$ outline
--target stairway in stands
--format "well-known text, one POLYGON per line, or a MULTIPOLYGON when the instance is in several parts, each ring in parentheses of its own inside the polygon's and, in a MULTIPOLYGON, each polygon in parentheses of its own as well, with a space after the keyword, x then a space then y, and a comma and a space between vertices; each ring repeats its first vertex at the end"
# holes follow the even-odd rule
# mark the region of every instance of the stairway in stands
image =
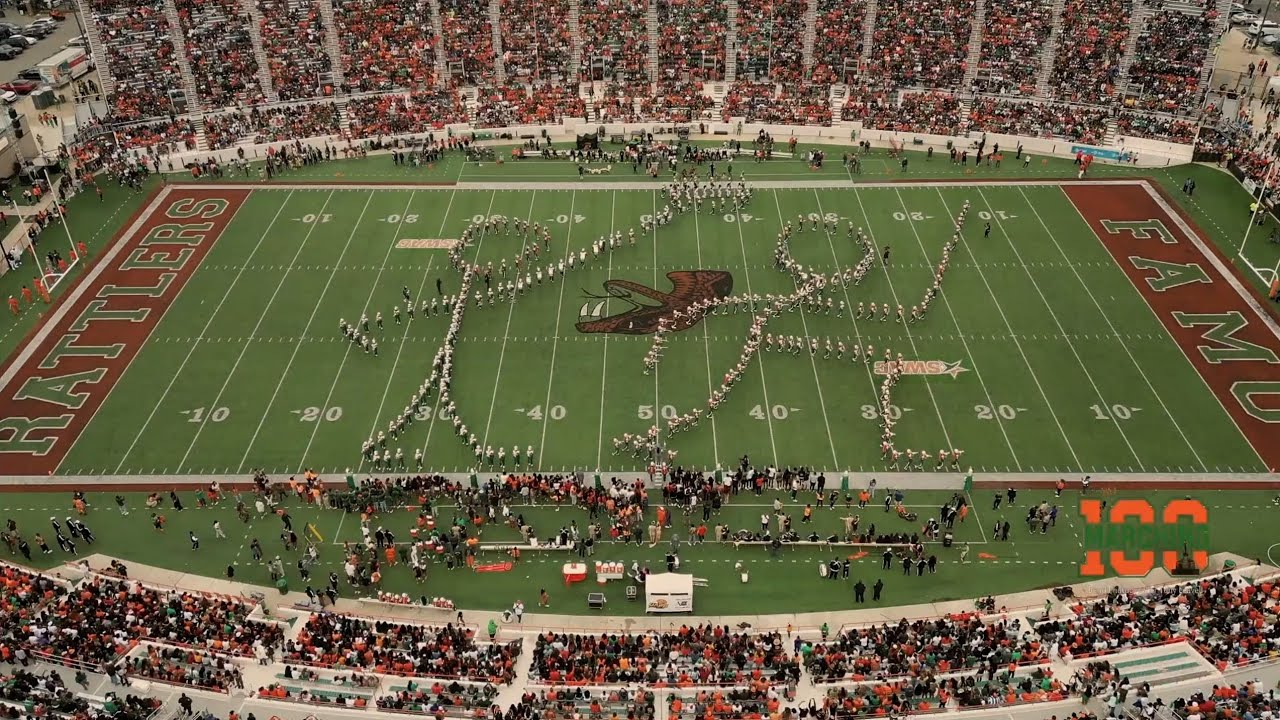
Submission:
POLYGON ((193 118, 193 122, 195 126, 195 132, 196 150, 204 151, 211 149, 208 142, 207 134, 205 130, 205 125, 202 118, 193 118))
POLYGON ((725 81, 731 85, 736 79, 737 51, 737 32, 739 17, 739 6, 737 0, 728 0, 727 5, 728 22, 725 44, 726 53, 725 62, 725 81))
POLYGON ((488 10, 491 27, 494 58, 494 71, 496 83, 500 86, 505 85, 506 79, 505 64, 504 66, 500 23, 501 17, 501 0, 489 0, 488 10))
POLYGON ((969 39, 966 70, 961 88, 961 92, 968 92, 972 87, 978 71, 986 13, 986 0, 976 0, 969 39))
POLYGON ((1049 98, 1052 94, 1051 83, 1054 65, 1058 47, 1061 41, 1065 8, 1065 0, 1055 0, 1052 10, 1052 16, 1051 33, 1041 53, 1041 66, 1037 75, 1036 92, 1037 97, 1049 98))
POLYGON ((251 43, 258 67, 257 76, 260 84, 269 102, 277 102, 279 98, 274 88, 269 68, 269 61, 261 37, 261 30, 263 18, 257 6, 256 0, 243 0, 244 8, 250 19, 248 30, 250 34, 251 43))
POLYGON ((1148 21, 1155 13, 1147 4, 1138 0, 1134 5, 1129 27, 1129 35, 1127 40, 1125 53, 1120 64, 1117 86, 1118 95, 1122 102, 1128 95, 1130 91, 1129 82, 1129 73, 1136 56, 1136 51, 1139 38, 1145 29, 1148 21))
MULTIPOLYGON (((1211 47, 1207 53, 1199 80, 1200 96, 1202 101, 1211 84, 1218 54, 1211 47)), ((1219 14, 1216 26, 1211 37, 1221 37, 1227 28, 1231 8, 1232 0, 1218 0, 1216 8, 1219 14)), ((1176 2, 1166 3, 1166 8, 1177 4, 1176 2)))
POLYGON ((580 0, 568 0, 568 23, 571 40, 571 53, 568 68, 569 78, 564 79, 566 83, 576 80, 579 76, 579 71, 581 67, 582 47, 582 35, 580 25, 580 0))
POLYGON ((870 61, 872 50, 874 33, 878 11, 878 0, 868 0, 864 17, 863 36, 863 48, 860 60, 865 67, 870 61))
POLYGON ((196 82, 188 61, 185 43, 185 33, 182 29, 174 0, 167 0, 163 3, 165 16, 170 26, 169 38, 174 47, 174 58, 178 67, 183 89, 186 93, 188 112, 199 112, 201 108, 199 99, 196 93, 196 82))
POLYGON ((833 84, 830 89, 829 102, 833 120, 841 120, 842 110, 848 96, 848 87, 843 84, 833 84))
POLYGON ((336 101, 339 117, 339 125, 343 135, 347 134, 351 124, 348 108, 348 100, 343 99, 336 101))
POLYGON ((338 40, 338 32, 332 0, 319 0, 320 13, 325 27, 325 50, 330 59, 335 87, 340 88, 345 88, 344 70, 342 60, 342 52, 338 40))
POLYGON ((659 75, 659 57, 658 50, 660 34, 659 29, 658 13, 655 0, 650 0, 646 14, 646 27, 649 43, 647 66, 647 71, 650 82, 657 82, 659 75))
POLYGON ((428 0, 432 18, 432 30, 436 39, 434 50, 435 54, 435 66, 437 77, 437 83, 439 87, 447 87, 448 70, 443 39, 443 31, 440 6, 438 0, 428 0))
POLYGON ((802 58, 804 73, 802 77, 808 78, 814 64, 813 55, 816 38, 816 19, 818 8, 818 0, 807 0, 804 18, 804 31, 802 43, 802 58))
POLYGON ((86 32, 88 36, 89 46, 99 71, 104 96, 109 97, 115 92, 115 81, 108 64, 104 46, 100 37, 98 22, 86 22, 86 32))

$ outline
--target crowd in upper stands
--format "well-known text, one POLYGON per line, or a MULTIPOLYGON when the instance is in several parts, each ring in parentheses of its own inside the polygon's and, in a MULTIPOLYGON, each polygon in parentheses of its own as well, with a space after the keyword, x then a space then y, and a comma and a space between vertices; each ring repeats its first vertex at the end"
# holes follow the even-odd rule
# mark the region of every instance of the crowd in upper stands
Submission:
POLYGON ((508 83, 551 83, 558 78, 557 84, 569 82, 574 76, 570 67, 572 48, 572 29, 570 25, 568 0, 545 0, 535 3, 524 0, 499 0, 501 13, 499 25, 502 39, 503 63, 508 83))
POLYGON ((1198 111, 1203 101, 1201 76, 1214 34, 1219 15, 1215 9, 1196 16, 1174 10, 1155 10, 1137 41, 1135 56, 1129 71, 1130 94, 1139 94, 1139 105, 1144 109, 1163 112, 1185 113, 1198 111))
POLYGON ((955 88, 960 86, 966 71, 968 50, 975 7, 975 0, 881 0, 879 4, 867 74, 881 83, 903 88, 955 88))
POLYGON ((803 72, 804 16, 807 10, 807 0, 738 0, 737 49, 737 75, 739 79, 770 80, 790 85, 798 84, 803 72))
POLYGON ((169 91, 181 89, 182 85, 171 36, 174 31, 166 17, 163 0, 93 0, 88 4, 105 49, 105 65, 115 80, 115 89, 109 99, 113 116, 121 122, 168 115, 173 108, 169 91))
POLYGON ((579 8, 579 33, 581 37, 580 81, 617 81, 629 89, 640 89, 649 82, 647 65, 650 47, 646 15, 649 8, 649 0, 634 2, 623 2, 619 0, 581 0, 579 8), (591 72, 598 63, 601 67, 602 73, 591 72))
POLYGON ((1105 104, 1113 101, 1129 34, 1133 0, 1066 0, 1059 39, 1050 82, 1054 96, 1063 101, 1087 104, 1105 104))
POLYGON ((431 4, 425 0, 333 0, 337 35, 341 49, 344 78, 349 89, 355 92, 384 91, 425 87, 434 87, 436 75, 435 45, 437 36, 432 24, 431 4))
POLYGON ((450 82, 463 85, 491 85, 495 80, 495 50, 493 42, 493 28, 490 18, 489 4, 483 0, 440 0, 439 4, 441 15, 441 41, 444 47, 446 70, 450 75, 450 82))
POLYGON ((856 69, 860 62, 864 46, 866 11, 866 0, 818 0, 815 22, 815 40, 813 48, 813 67, 811 79, 813 83, 822 84, 843 82, 847 80, 845 73, 846 69, 856 69))
POLYGON ((1048 42, 1052 28, 1053 0, 989 0, 986 5, 981 48, 973 88, 976 92, 1003 95, 1034 96, 1044 53, 1043 48, 1048 42))
POLYGON ((697 81, 718 81, 724 79, 728 25, 728 8, 726 0, 654 0, 657 6, 658 18, 658 56, 660 80, 679 80, 687 78, 697 81))
POLYGON ((323 0, 254 0, 260 16, 259 32, 275 94, 283 102, 312 98, 321 94, 320 75, 333 72, 333 62, 324 46, 326 28, 319 5, 323 0))
POLYGON ((238 0, 175 0, 179 26, 183 33, 186 58, 195 80, 196 93, 200 101, 211 107, 226 107, 244 103, 259 103, 266 98, 258 78, 258 64, 253 47, 248 16, 238 0))

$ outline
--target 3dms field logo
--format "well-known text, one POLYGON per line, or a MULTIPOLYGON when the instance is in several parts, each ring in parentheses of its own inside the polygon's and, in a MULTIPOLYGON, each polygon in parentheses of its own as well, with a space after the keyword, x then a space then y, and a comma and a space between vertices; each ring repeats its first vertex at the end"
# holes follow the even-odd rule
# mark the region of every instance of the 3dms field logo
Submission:
POLYGON ((887 375, 891 367, 901 364, 902 375, 931 375, 935 376, 948 375, 954 379, 961 373, 969 370, 962 366, 962 361, 949 362, 938 360, 904 360, 898 361, 878 361, 873 364, 874 373, 878 375, 887 375))

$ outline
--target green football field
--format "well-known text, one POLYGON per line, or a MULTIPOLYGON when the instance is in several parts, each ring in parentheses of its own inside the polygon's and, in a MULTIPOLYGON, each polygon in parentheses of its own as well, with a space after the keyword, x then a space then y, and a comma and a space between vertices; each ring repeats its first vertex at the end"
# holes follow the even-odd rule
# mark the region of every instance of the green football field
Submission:
MULTIPOLYGON (((850 221, 893 250, 889 268, 878 266, 862 284, 831 293, 834 301, 914 304, 924 292, 961 204, 972 202, 972 213, 940 297, 925 320, 914 325, 795 311, 770 322, 768 331, 862 345, 948 365, 951 374, 908 377, 893 392, 899 448, 961 448, 976 471, 1076 471, 1223 472, 1265 470, 1261 461, 1059 185, 871 185, 854 188, 761 188, 744 211, 689 214, 555 283, 545 282, 513 303, 467 310, 458 347, 453 392, 462 419, 486 447, 534 447, 538 469, 597 468, 603 472, 643 469, 644 460, 613 453, 611 438, 703 405, 742 348, 749 315, 715 316, 675 336, 656 374, 642 373, 649 336, 579 332, 575 326, 584 311, 609 316, 629 309, 612 297, 597 311, 606 280, 623 279, 668 292, 667 272, 704 269, 730 273, 735 293, 791 293, 795 283, 771 264, 775 236, 782 221, 812 216, 838 219, 836 233, 807 229, 791 241, 797 260, 825 272, 853 266, 862 253, 844 230, 850 221)), ((445 328, 444 316, 395 324, 391 316, 405 286, 415 297, 456 291, 459 279, 442 250, 399 247, 403 239, 455 239, 471 221, 498 214, 541 222, 552 229, 551 257, 577 252, 611 231, 628 231, 663 204, 661 193, 590 183, 512 189, 274 186, 253 190, 59 467, 58 474, 174 474, 364 470, 359 443, 387 425, 426 377, 445 328), (341 339, 338 323, 383 313, 377 358, 341 339)), ((875 400, 878 378, 869 366, 826 357, 764 353, 713 419, 669 439, 680 463, 698 467, 731 466, 746 452, 758 464, 808 465, 829 471, 882 471, 875 400)), ((427 467, 444 471, 470 471, 476 460, 433 407, 388 447, 424 451, 427 467)), ((481 264, 514 256, 522 240, 501 232, 480 237, 467 254, 481 264)))

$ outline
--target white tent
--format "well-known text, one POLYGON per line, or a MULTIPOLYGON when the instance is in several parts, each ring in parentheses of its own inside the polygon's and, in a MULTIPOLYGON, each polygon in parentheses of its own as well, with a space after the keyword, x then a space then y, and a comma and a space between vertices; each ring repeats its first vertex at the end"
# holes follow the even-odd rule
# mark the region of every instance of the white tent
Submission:
POLYGON ((680 613, 693 611, 693 595, 694 579, 692 575, 675 573, 650 574, 645 580, 646 613, 680 613))

